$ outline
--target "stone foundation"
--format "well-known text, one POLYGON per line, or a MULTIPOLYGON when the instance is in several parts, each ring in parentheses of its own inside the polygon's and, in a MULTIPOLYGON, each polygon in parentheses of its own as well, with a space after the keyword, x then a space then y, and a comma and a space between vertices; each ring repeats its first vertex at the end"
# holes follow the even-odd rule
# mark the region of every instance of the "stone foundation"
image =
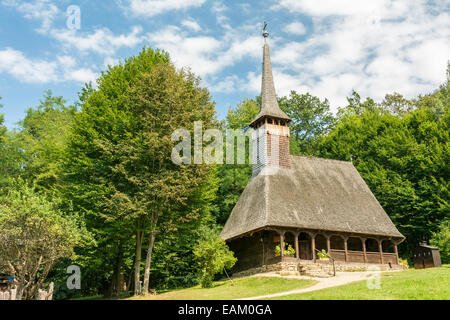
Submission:
MULTIPOLYGON (((276 272, 282 275, 303 275, 317 277, 329 277, 333 275, 333 265, 331 261, 323 261, 317 260, 316 263, 308 260, 304 260, 300 262, 280 262, 275 264, 260 266, 262 267, 253 268, 233 274, 233 278, 244 277, 260 273, 272 272, 276 272)), ((340 261, 335 261, 335 268, 336 272, 375 271, 377 270, 382 271, 405 270, 402 265, 376 264, 354 263, 348 263, 340 261)))

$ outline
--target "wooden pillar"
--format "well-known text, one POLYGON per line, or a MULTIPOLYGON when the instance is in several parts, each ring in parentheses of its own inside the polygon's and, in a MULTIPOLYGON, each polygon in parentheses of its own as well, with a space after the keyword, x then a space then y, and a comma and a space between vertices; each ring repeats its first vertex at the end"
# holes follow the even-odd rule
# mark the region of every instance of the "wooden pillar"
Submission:
POLYGON ((383 241, 382 239, 378 239, 379 249, 380 258, 381 264, 384 264, 384 261, 382 247, 382 241, 383 241))
POLYGON ((280 255, 282 259, 284 255, 284 232, 280 231, 279 234, 280 232, 280 255))
POLYGON ((395 242, 394 242, 394 250, 396 257, 396 263, 398 266, 399 262, 399 258, 398 253, 397 243, 395 242))
POLYGON ((347 240, 348 242, 348 237, 344 237, 344 244, 345 258, 345 262, 349 261, 348 260, 348 245, 347 240))
POLYGON ((330 241, 331 235, 327 235, 327 251, 330 256, 331 256, 331 245, 330 241))
POLYGON ((299 259, 299 246, 298 239, 299 233, 295 233, 294 236, 295 234, 295 246, 296 258, 299 259))
POLYGON ((316 250, 315 238, 316 234, 311 234, 311 242, 312 252, 313 262, 316 263, 316 259, 315 248, 316 250))
POLYGON ((366 243, 366 238, 361 238, 363 251, 364 257, 364 263, 368 263, 367 258, 366 243))

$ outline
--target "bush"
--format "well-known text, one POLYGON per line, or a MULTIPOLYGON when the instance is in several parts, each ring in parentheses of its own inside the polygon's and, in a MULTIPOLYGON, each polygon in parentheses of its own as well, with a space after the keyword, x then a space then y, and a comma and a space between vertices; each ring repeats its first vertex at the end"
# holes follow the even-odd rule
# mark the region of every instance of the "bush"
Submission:
POLYGON ((223 239, 216 235, 203 240, 200 240, 197 246, 194 250, 194 255, 202 273, 201 278, 201 286, 204 288, 212 287, 214 276, 220 272, 225 268, 232 268, 237 261, 232 251, 231 252, 223 239))
POLYGON ((439 248, 440 252, 441 259, 443 264, 450 263, 450 220, 447 220, 440 224, 440 229, 437 233, 433 233, 432 237, 430 240, 430 244, 439 248))

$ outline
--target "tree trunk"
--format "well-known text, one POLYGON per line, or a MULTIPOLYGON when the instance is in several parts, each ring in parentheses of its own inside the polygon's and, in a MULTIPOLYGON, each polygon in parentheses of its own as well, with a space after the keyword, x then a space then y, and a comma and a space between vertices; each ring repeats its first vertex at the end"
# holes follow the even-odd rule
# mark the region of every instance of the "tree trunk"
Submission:
POLYGON ((144 295, 148 294, 149 290, 150 274, 150 270, 152 253, 155 239, 155 233, 154 231, 150 233, 149 240, 149 244, 146 258, 146 262, 144 276, 143 292, 141 293, 144 295))
POLYGON ((126 287, 126 296, 129 296, 129 292, 131 291, 132 285, 132 277, 133 273, 132 270, 133 272, 132 268, 129 273, 127 282, 126 287))
POLYGON ((112 279, 112 288, 111 292, 112 296, 119 296, 122 289, 121 287, 120 289, 121 268, 123 259, 123 241, 121 240, 119 244, 117 257, 116 264, 114 272, 112 279))
POLYGON ((134 286, 134 295, 139 295, 140 287, 140 271, 141 257, 143 232, 139 230, 136 234, 136 244, 135 265, 135 270, 134 275, 135 273, 134 286))

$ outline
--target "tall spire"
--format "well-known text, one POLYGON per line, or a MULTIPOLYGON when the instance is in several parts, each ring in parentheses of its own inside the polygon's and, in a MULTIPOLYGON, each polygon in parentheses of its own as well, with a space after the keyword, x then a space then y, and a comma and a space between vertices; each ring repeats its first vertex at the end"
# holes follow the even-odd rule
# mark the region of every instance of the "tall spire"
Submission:
POLYGON ((277 100, 273 77, 270 55, 270 50, 267 41, 269 34, 267 30, 267 24, 268 23, 264 22, 263 36, 265 39, 263 50, 263 65, 262 76, 261 99, 261 108, 259 113, 256 117, 252 122, 251 125, 263 117, 272 117, 289 121, 290 119, 279 107, 277 100))

